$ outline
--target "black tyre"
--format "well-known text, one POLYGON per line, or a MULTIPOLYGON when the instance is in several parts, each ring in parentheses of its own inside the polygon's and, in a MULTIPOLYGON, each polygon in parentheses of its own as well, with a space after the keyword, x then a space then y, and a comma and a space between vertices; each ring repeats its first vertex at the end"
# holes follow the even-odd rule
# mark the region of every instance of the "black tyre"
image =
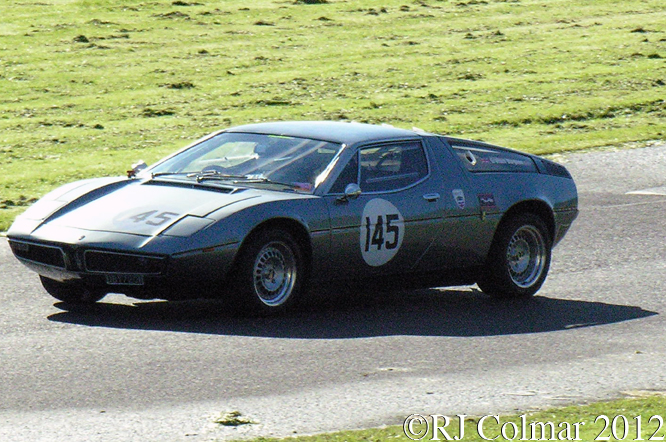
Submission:
POLYGON ((304 281, 305 269, 301 250, 291 234, 283 230, 275 229, 258 231, 248 239, 239 253, 233 278, 235 307, 241 311, 264 315, 279 313, 294 303, 300 294, 304 281))
POLYGON ((41 283, 46 291, 55 298, 66 303, 73 304, 93 304, 106 296, 106 293, 100 291, 92 290, 81 283, 75 282, 62 282, 41 276, 40 277, 41 283))
POLYGON ((489 253, 484 271, 477 282, 482 291, 492 296, 502 298, 513 298, 533 296, 540 288, 546 279, 551 259, 552 241, 545 224, 539 216, 529 213, 525 213, 513 216, 503 221, 499 227, 489 253))

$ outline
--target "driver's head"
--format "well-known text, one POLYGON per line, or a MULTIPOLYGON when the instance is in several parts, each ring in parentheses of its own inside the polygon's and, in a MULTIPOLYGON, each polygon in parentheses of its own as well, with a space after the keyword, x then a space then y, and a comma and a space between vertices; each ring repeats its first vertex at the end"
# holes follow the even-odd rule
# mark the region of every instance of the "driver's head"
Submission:
POLYGON ((287 152, 292 145, 291 140, 287 139, 277 138, 270 137, 266 143, 256 145, 254 149, 254 153, 263 158, 270 158, 277 157, 287 152))

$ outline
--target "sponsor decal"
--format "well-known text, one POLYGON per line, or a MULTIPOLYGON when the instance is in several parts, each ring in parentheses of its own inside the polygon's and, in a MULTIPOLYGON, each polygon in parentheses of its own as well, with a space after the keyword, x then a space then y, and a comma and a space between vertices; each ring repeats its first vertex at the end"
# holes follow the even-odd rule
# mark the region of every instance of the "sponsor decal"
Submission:
POLYGON ((525 166, 529 164, 525 161, 517 160, 517 159, 498 157, 492 157, 489 159, 491 163, 496 164, 503 164, 519 166, 525 166))
POLYGON ((494 195, 491 193, 486 193, 482 194, 478 194, 478 198, 479 202, 481 208, 484 209, 496 208, 496 204, 494 195))
POLYGON ((360 231, 360 247, 364 261, 369 265, 375 267, 383 265, 390 261, 397 253, 403 241, 405 229, 403 217, 398 209, 390 202, 378 197, 367 202, 363 210, 360 231))
POLYGON ((466 204, 465 197, 464 193, 462 189, 454 189, 453 191, 452 189, 452 194, 457 206, 461 210, 465 208, 466 204))

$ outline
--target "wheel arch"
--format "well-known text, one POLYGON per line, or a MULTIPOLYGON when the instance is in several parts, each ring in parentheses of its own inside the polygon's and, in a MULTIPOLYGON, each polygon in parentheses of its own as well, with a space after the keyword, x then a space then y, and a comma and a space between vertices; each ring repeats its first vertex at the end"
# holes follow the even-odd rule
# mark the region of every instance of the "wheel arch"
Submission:
POLYGON ((295 219, 286 217, 278 217, 265 220, 253 228, 244 239, 240 247, 242 249, 249 239, 259 232, 274 229, 283 230, 291 234, 298 245, 303 255, 303 260, 305 265, 306 279, 311 269, 312 249, 311 239, 308 228, 302 223, 295 219))
POLYGON ((533 199, 535 200, 520 201, 504 213, 496 231, 495 236, 500 229, 500 226, 507 220, 520 214, 531 213, 540 217, 546 225, 548 229, 549 238, 551 243, 554 241, 556 230, 554 214, 552 208, 547 203, 542 200, 533 199))

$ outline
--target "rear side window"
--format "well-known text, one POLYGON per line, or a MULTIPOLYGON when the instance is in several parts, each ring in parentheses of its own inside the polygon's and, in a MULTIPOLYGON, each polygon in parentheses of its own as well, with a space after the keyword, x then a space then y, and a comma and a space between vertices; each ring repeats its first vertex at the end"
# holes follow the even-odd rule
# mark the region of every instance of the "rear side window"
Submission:
POLYGON ((463 143, 449 142, 457 156, 467 169, 472 172, 538 172, 533 160, 529 156, 514 152, 477 145, 463 143))

